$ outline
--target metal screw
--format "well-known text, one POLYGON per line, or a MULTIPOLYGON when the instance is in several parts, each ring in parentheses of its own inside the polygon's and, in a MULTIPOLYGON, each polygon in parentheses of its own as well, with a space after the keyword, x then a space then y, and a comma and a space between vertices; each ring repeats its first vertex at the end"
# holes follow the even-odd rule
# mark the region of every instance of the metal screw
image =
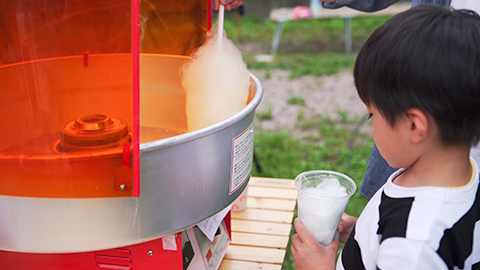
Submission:
POLYGON ((126 190, 126 185, 125 184, 121 184, 119 187, 121 191, 122 189, 122 191, 126 190))
POLYGON ((153 256, 153 251, 151 250, 149 250, 148 253, 149 256, 153 256))

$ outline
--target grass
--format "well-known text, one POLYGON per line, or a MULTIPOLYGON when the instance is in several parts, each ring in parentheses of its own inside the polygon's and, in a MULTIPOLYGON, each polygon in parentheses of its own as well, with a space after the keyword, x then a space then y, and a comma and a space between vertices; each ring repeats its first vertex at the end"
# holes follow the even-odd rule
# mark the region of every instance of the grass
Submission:
MULTIPOLYGON (((299 174, 304 171, 320 169, 338 171, 350 176, 356 183, 358 188, 361 183, 370 152, 373 146, 373 138, 366 134, 360 132, 352 139, 357 119, 350 119, 346 113, 340 113, 340 120, 334 120, 328 117, 318 116, 309 120, 319 131, 319 136, 311 136, 299 139, 288 132, 265 132, 259 129, 255 138, 255 155, 263 171, 259 172, 255 166, 251 174, 255 176, 293 179, 299 174), (353 142, 349 146, 349 141, 353 142)), ((367 202, 357 191, 350 199, 346 212, 351 215, 359 216, 367 202)), ((289 241, 286 257, 282 269, 287 270, 295 269, 293 265, 293 258, 290 251, 290 243, 289 241)), ((295 233, 294 227, 291 234, 292 237, 295 233)))
MULTIPOLYGON (((297 20, 285 22, 282 36, 281 43, 288 44, 298 43, 317 42, 321 44, 326 43, 336 43, 343 44, 344 38, 345 23, 343 19, 339 18, 331 18, 333 19, 313 20, 297 20)), ((229 39, 236 43, 241 42, 254 42, 265 45, 269 45, 276 27, 276 23, 267 18, 265 19, 254 16, 241 17, 241 26, 232 19, 226 19, 224 23, 224 27, 229 39)), ((380 25, 391 17, 374 16, 376 17, 358 17, 352 19, 352 34, 353 42, 362 42, 380 25)), ((338 51, 343 51, 343 45, 341 45, 338 51)), ((311 50, 312 48, 303 47, 306 50, 311 50)))
MULTIPOLYGON (((345 29, 344 20, 340 18, 318 20, 299 20, 289 21, 285 23, 280 45, 280 50, 272 63, 257 62, 254 56, 260 52, 244 52, 244 59, 249 69, 266 69, 267 79, 271 69, 282 69, 290 71, 290 77, 294 78, 305 75, 321 76, 334 74, 346 68, 352 68, 355 60, 355 53, 348 55, 344 55, 344 41, 345 29)), ((269 53, 271 41, 277 24, 269 19, 264 19, 254 16, 241 17, 240 23, 232 19, 225 20, 224 28, 229 37, 235 44, 250 43, 258 44, 264 48, 263 53, 269 53)), ((352 19, 352 40, 354 47, 358 49, 373 31, 391 17, 358 17, 352 19)))
MULTIPOLYGON (((348 174, 359 186, 364 173, 373 144, 373 138, 368 134, 360 132, 353 138, 353 142, 349 147, 349 143, 356 124, 359 120, 355 118, 344 117, 339 120, 335 120, 319 115, 310 120, 319 133, 319 136, 310 136, 303 138, 296 138, 289 132, 284 131, 276 132, 266 132, 258 129, 255 139, 255 151, 256 157, 263 169, 260 173, 255 167, 251 175, 266 177, 294 179, 300 172, 318 169, 333 170, 348 174)), ((352 215, 358 215, 363 208, 365 200, 358 196, 354 196, 351 203, 347 209, 352 215)))
MULTIPOLYGON (((291 78, 307 75, 320 76, 335 74, 344 69, 351 69, 354 65, 356 52, 375 29, 391 17, 358 17, 352 19, 352 39, 354 52, 350 55, 344 55, 344 20, 339 18, 335 19, 315 20, 298 20, 285 23, 279 51, 273 62, 263 63, 255 61, 255 54, 262 53, 268 53, 276 24, 268 19, 262 19, 257 17, 247 16, 238 21, 231 19, 226 20, 224 26, 229 38, 236 44, 252 43, 264 48, 263 52, 250 52, 244 53, 244 59, 249 69, 265 69, 267 78, 271 69, 281 69, 290 71, 291 78)), ((310 135, 303 138, 294 137, 290 131, 268 132, 257 128, 255 140, 255 155, 262 169, 261 173, 254 167, 251 175, 255 176, 293 179, 301 172, 318 169, 339 171, 351 177, 359 188, 365 171, 370 153, 374 143, 372 136, 356 131, 356 125, 361 119, 350 118, 346 112, 338 112, 338 117, 334 119, 320 115, 306 117, 300 108, 297 118, 296 127, 300 129, 317 129, 319 135, 310 135)), ((356 216, 360 214, 367 202, 357 191, 351 198, 346 211, 349 214, 356 216)), ((287 270, 295 269, 289 243, 285 260, 282 269, 287 270)), ((272 108, 264 112, 257 112, 257 121, 267 121, 273 119, 272 108)), ((288 103, 303 106, 305 102, 303 98, 291 97, 288 103)), ((291 236, 295 233, 293 228, 291 236)))
POLYGON ((293 105, 304 105, 306 104, 304 98, 302 97, 290 97, 288 101, 287 102, 288 104, 293 105))
POLYGON ((265 111, 257 111, 256 114, 256 118, 260 120, 272 120, 273 118, 273 109, 270 105, 265 111))
POLYGON ((316 76, 331 75, 337 73, 346 68, 353 68, 355 59, 354 56, 346 55, 340 53, 330 52, 317 53, 305 52, 300 53, 286 54, 280 54, 276 56, 274 61, 270 63, 257 62, 253 53, 246 53, 244 56, 244 60, 249 68, 258 69, 264 69, 267 71, 274 69, 281 69, 290 71, 290 78, 294 78, 306 75, 312 75, 316 76))

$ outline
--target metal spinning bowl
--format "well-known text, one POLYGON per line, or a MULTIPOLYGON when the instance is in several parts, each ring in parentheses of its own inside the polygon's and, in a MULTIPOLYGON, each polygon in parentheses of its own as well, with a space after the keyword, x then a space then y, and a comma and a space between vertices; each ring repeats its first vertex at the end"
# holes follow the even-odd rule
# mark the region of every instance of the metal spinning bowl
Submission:
MULTIPOLYGON (((203 129, 159 140, 140 143, 140 197, 80 198, 48 198, 0 195, 0 249, 11 251, 39 253, 65 253, 98 250, 125 246, 156 239, 191 227, 214 215, 229 205, 242 193, 248 182, 249 178, 231 194, 232 144, 234 139, 245 132, 254 132, 250 128, 254 120, 255 110, 264 94, 259 80, 251 74, 250 101, 242 111, 221 122, 203 129)), ((166 55, 141 55, 141 70, 147 70, 141 74, 141 81, 148 90, 155 90, 157 86, 166 82, 168 91, 177 91, 171 89, 181 89, 178 69, 186 59, 185 57, 174 57, 166 55)), ((140 123, 148 123, 151 117, 157 117, 158 111, 153 102, 150 106, 145 99, 144 107, 155 106, 142 113, 140 123)), ((45 61, 35 66, 48 72, 56 64, 45 61)), ((128 56, 112 56, 112 61, 129 61, 128 56)), ((1 87, 11 86, 12 82, 6 81, 0 83, 1 87)), ((169 126, 182 125, 174 118, 169 126)), ((82 70, 69 70, 80 77, 82 70)), ((14 72, 15 66, 1 72, 14 72)), ((90 60, 91 65, 95 66, 95 57, 90 60)), ((82 96, 82 91, 72 92, 82 96)), ((0 157, 0 164, 7 161, 0 157)), ((73 57, 70 61, 79 61, 73 57)), ((110 62, 104 65, 115 65, 110 62)), ((109 74, 98 74, 105 77, 109 74)), ((15 95, 14 91, 7 94, 15 95)), ((16 104, 11 104, 11 110, 16 104)))

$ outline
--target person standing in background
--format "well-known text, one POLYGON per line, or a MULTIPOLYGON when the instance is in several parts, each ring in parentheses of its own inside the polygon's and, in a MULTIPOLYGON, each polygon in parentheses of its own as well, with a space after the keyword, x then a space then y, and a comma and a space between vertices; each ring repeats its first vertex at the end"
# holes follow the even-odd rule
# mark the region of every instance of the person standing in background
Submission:
MULTIPOLYGON (((323 7, 332 9, 339 8, 344 6, 361 11, 368 12, 373 12, 381 10, 386 8, 391 5, 400 1, 401 0, 322 0, 323 4, 323 7)), ((412 0, 412 8, 421 4, 434 4, 452 8, 457 9, 468 9, 473 10, 478 12, 480 9, 480 1, 474 0, 412 0)))
POLYGON ((293 236, 291 249, 296 270, 317 269, 422 269, 480 269, 480 231, 477 226, 480 221, 480 195, 478 166, 470 156, 471 145, 480 142, 480 71, 480 16, 472 10, 456 10, 434 5, 420 5, 396 15, 376 30, 364 44, 357 57, 354 70, 355 85, 358 93, 371 115, 374 137, 379 149, 389 163, 399 168, 375 194, 363 210, 358 220, 345 214, 338 228, 341 243, 348 238, 335 266, 339 241, 335 240, 326 247, 317 242, 297 218, 294 223, 297 234, 293 236), (448 58, 450 64, 444 64, 448 58))
MULTIPOLYGON (((381 155, 376 145, 374 145, 369 160, 359 192, 365 198, 369 200, 378 189, 385 184, 387 178, 398 168, 392 168, 381 155)), ((328 9, 332 9, 344 7, 348 7, 357 10, 367 12, 375 12, 386 8, 400 1, 401 0, 322 0, 322 6, 328 9)), ((412 7, 413 7, 423 4, 433 4, 456 9, 469 9, 480 13, 480 0, 412 0, 412 7)), ((242 0, 213 0, 215 10, 218 10, 219 5, 223 4, 228 11, 243 4, 242 0)), ((480 144, 473 148, 472 149, 471 153, 480 155, 480 144)))
MULTIPOLYGON (((363 180, 359 192, 365 198, 369 200, 381 186, 383 186, 390 175, 398 169, 396 168, 392 168, 381 155, 376 145, 374 145, 369 160, 363 180)), ((378 11, 386 8, 391 5, 400 1, 401 0, 322 0, 324 8, 334 9, 346 6, 347 7, 361 11, 370 12, 378 11)), ((480 0, 412 0, 412 7, 413 7, 423 4, 433 4, 456 9, 468 9, 480 12, 480 0)), ((474 154, 480 155, 480 145, 478 145, 470 151, 474 154)))

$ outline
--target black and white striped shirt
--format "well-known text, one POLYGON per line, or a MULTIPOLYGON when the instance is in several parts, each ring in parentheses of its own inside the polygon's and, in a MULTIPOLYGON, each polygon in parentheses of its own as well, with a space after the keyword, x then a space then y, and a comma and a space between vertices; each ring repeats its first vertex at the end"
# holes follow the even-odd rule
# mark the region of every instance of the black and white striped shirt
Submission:
POLYGON ((360 216, 354 229, 341 254, 337 263, 337 269, 423 269, 480 269, 480 196, 478 167, 473 159, 471 159, 474 171, 471 182, 462 188, 454 189, 438 187, 422 187, 408 188, 395 185, 392 180, 403 172, 403 168, 396 172, 389 178, 387 182, 371 199, 360 216))

